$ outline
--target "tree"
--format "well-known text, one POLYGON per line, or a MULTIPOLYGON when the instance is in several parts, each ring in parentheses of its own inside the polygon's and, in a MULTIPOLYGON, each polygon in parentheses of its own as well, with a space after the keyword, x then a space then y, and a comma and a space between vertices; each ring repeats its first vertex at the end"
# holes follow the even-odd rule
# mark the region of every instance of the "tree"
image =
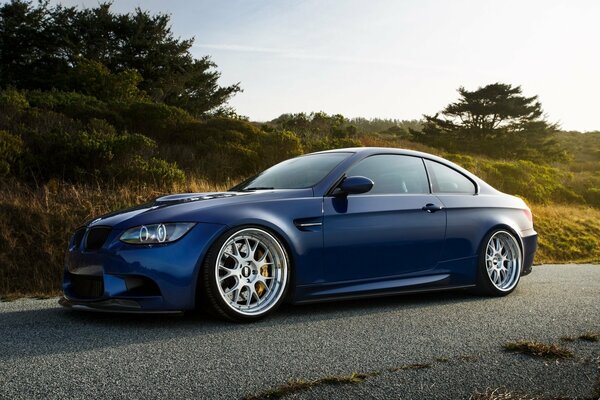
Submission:
POLYGON ((558 128, 557 124, 551 124, 545 119, 541 104, 536 96, 527 97, 523 96, 521 87, 500 83, 495 83, 470 91, 461 86, 458 90, 460 96, 459 100, 446 106, 441 112, 432 116, 424 115, 425 123, 422 131, 412 131, 415 138, 430 145, 442 147, 452 151, 463 150, 471 151, 497 157, 512 158, 537 158, 550 156, 559 159, 564 158, 564 153, 559 150, 553 137, 558 128))
POLYGON ((97 7, 82 9, 57 5, 51 6, 47 0, 35 4, 26 0, 13 0, 0 7, 0 87, 13 86, 20 89, 52 89, 81 91, 76 87, 72 87, 71 72, 82 60, 103 65, 113 75, 138 73, 141 77, 139 86, 152 100, 182 107, 198 117, 221 110, 232 95, 240 91, 239 84, 222 87, 217 84, 220 74, 208 56, 196 60, 190 52, 194 40, 175 38, 170 27, 170 16, 165 14, 153 15, 138 8, 132 13, 116 14, 111 11, 111 3, 100 3, 97 7))

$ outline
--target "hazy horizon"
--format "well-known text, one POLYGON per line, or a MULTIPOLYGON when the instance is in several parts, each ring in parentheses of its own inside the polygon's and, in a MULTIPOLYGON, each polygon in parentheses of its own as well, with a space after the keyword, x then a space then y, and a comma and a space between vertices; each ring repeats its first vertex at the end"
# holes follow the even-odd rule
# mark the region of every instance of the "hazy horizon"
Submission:
MULTIPOLYGON (((172 31, 182 38, 196 37, 192 52, 197 58, 209 54, 222 74, 220 82, 224 85, 240 82, 244 92, 236 95, 229 103, 239 113, 257 121, 271 120, 284 113, 320 111, 342 114, 347 117, 418 119, 424 114, 433 114, 457 98, 456 89, 461 85, 471 90, 497 81, 522 86, 525 95, 538 95, 549 120, 560 124, 563 129, 585 131, 598 130, 596 93, 600 93, 600 47, 600 27, 594 19, 600 14, 600 2, 588 1, 560 2, 554 1, 503 2, 464 0, 449 3, 436 1, 402 2, 387 0, 373 2, 357 1, 320 2, 316 0, 290 1, 205 0, 190 2, 179 0, 120 0, 112 5, 117 12, 131 11, 137 6, 151 11, 172 14, 172 31)), ((97 6, 97 0, 52 1, 66 5, 97 6)))

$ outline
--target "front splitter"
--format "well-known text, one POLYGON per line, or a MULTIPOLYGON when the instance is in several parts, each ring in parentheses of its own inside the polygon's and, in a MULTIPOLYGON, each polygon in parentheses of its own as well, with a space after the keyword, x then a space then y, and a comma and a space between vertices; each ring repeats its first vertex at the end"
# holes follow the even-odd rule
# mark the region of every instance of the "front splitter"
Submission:
POLYGON ((179 315, 183 314, 183 311, 177 310, 143 310, 139 303, 134 300, 120 299, 111 299, 105 300, 84 302, 72 300, 65 297, 61 297, 58 302, 63 307, 75 310, 98 312, 135 314, 162 314, 179 315))

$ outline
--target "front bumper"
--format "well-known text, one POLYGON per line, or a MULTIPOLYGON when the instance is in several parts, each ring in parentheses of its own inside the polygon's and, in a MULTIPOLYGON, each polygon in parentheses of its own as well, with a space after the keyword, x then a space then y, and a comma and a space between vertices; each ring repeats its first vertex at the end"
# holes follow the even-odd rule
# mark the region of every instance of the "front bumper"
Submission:
POLYGON ((64 297, 58 302, 63 306, 79 310, 138 313, 157 312, 179 312, 196 308, 196 289, 199 271, 205 255, 212 242, 227 228, 223 225, 199 223, 178 241, 168 244, 139 246, 126 244, 119 241, 122 230, 112 230, 103 245, 97 250, 87 251, 83 243, 70 246, 66 257, 63 284, 64 297))

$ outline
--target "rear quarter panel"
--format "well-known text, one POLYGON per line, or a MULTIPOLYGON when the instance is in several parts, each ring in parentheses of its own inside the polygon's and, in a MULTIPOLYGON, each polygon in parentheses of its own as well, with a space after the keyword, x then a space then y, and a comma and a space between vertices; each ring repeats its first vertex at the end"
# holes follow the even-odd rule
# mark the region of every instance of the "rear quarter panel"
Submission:
POLYGON ((493 229, 503 228, 513 232, 519 239, 523 248, 523 237, 535 235, 532 224, 523 211, 526 207, 525 203, 518 198, 500 193, 495 194, 460 195, 444 194, 436 195, 445 207, 447 218, 446 239, 440 260, 439 269, 446 270, 452 274, 457 284, 466 284, 475 282, 475 277, 478 257, 484 237, 493 229))

